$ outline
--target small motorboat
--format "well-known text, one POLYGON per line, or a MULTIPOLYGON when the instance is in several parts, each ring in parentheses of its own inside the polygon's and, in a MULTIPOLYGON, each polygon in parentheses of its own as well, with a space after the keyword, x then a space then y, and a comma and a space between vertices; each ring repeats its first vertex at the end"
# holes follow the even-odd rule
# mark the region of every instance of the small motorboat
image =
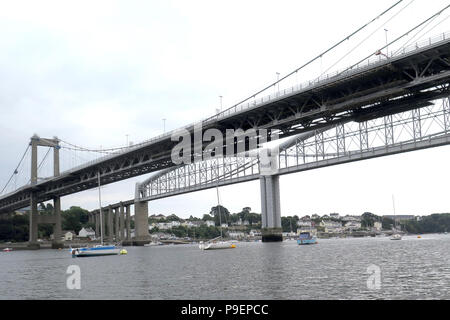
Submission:
POLYGON ((299 238, 297 241, 298 245, 307 245, 316 244, 318 243, 316 237, 311 235, 311 233, 309 232, 302 232, 301 234, 300 232, 299 238))
POLYGON ((3 252, 10 252, 14 249, 10 248, 5 248, 4 247, 3 252))
POLYGON ((99 256, 114 255, 118 255, 121 253, 121 249, 116 247, 115 245, 96 245, 98 246, 91 247, 87 247, 77 248, 71 249, 72 257, 84 257, 99 256))

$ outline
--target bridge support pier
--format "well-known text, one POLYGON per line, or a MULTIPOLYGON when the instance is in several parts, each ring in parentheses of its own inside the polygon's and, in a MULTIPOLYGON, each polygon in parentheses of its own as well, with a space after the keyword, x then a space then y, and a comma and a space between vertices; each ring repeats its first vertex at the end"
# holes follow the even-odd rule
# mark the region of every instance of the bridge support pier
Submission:
POLYGON ((120 241, 120 212, 119 208, 115 208, 114 210, 115 226, 115 240, 116 242, 120 241))
POLYGON ((261 176, 260 181, 261 198, 262 220, 262 242, 279 242, 283 241, 282 235, 281 220, 280 200, 279 175, 273 175, 271 176, 261 176))
POLYGON ((124 215, 124 207, 122 203, 120 204, 119 213, 119 231, 120 229, 119 235, 121 241, 122 239, 122 242, 125 238, 125 234, 124 215))
POLYGON ((127 240, 131 240, 131 220, 130 205, 127 205, 126 208, 126 238, 127 240))
POLYGON ((108 241, 112 241, 114 240, 114 236, 113 219, 113 210, 110 206, 108 209, 108 221, 107 230, 108 238, 107 236, 108 241))
POLYGON ((148 218, 148 202, 135 202, 135 216, 134 214, 135 220, 135 245, 142 245, 146 243, 149 243, 150 239, 149 231, 148 218))
POLYGON ((62 235, 61 214, 61 202, 60 197, 56 197, 53 199, 54 215, 54 225, 53 232, 54 238, 52 242, 52 248, 55 249, 60 249, 64 248, 64 245, 61 239, 62 235))
POLYGON ((40 249, 40 245, 37 241, 38 237, 38 216, 37 203, 37 199, 36 195, 32 193, 30 199, 30 206, 29 227, 29 239, 28 248, 33 249, 40 249))

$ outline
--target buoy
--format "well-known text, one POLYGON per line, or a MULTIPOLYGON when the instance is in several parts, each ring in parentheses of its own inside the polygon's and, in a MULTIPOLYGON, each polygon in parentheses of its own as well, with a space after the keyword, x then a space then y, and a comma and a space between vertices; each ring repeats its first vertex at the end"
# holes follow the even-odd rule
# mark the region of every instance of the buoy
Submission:
POLYGON ((126 255, 127 254, 127 250, 126 249, 122 249, 121 251, 120 249, 120 255, 126 255))
POLYGON ((419 236, 417 238, 421 239, 423 237, 419 236))
POLYGON ((236 245, 233 244, 232 243, 231 248, 236 248, 236 245))

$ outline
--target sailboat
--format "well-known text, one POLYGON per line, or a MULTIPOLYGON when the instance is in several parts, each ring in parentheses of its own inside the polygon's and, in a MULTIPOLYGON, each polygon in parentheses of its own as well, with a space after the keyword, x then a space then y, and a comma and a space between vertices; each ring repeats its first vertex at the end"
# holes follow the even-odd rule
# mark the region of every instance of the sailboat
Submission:
POLYGON ((395 214, 396 216, 395 209, 395 203, 394 196, 392 196, 393 205, 394 215, 394 232, 390 239, 391 240, 402 240, 402 236, 401 234, 397 232, 396 225, 396 221, 395 214))
POLYGON ((84 247, 71 249, 72 257, 85 257, 100 256, 126 254, 126 250, 118 248, 114 245, 103 245, 103 222, 102 213, 101 196, 100 173, 98 173, 98 179, 99 197, 100 219, 101 243, 102 244, 91 247, 84 247))
POLYGON ((217 200, 218 206, 217 206, 219 217, 220 230, 221 234, 219 237, 212 239, 205 243, 202 241, 200 242, 199 247, 202 250, 212 250, 225 249, 229 249, 236 248, 235 244, 228 241, 219 240, 223 238, 221 219, 220 205, 219 194, 218 186, 216 186, 217 200))

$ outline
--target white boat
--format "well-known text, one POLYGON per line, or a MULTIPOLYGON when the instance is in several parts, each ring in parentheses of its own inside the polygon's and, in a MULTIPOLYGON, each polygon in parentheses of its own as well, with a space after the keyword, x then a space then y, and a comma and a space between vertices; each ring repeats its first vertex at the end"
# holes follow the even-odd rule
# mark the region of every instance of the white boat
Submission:
POLYGON ((14 249, 10 248, 4 248, 3 251, 6 252, 10 252, 14 249))
POLYGON ((392 235, 390 239, 391 240, 402 240, 402 236, 398 233, 396 233, 392 235))
POLYGON ((218 205, 217 207, 218 211, 220 228, 221 235, 218 237, 208 241, 208 242, 204 243, 203 241, 200 242, 199 247, 202 250, 210 250, 227 249, 231 249, 236 248, 236 245, 230 241, 226 241, 220 240, 218 239, 222 239, 223 235, 222 234, 222 225, 221 221, 220 204, 219 193, 218 186, 216 186, 217 197, 217 201, 218 205))
POLYGON ((79 257, 99 256, 112 255, 116 255, 120 254, 121 251, 122 250, 114 245, 99 245, 92 247, 78 248, 72 249, 72 256, 79 257))
POLYGON ((394 195, 392 195, 393 208, 394 214, 394 232, 392 236, 391 235, 390 240, 402 240, 402 238, 401 234, 398 233, 396 229, 396 220, 395 215, 396 217, 395 204, 394 195))
POLYGON ((205 243, 201 242, 198 247, 202 250, 208 250, 227 249, 231 249, 236 248, 236 245, 230 242, 226 241, 212 241, 214 242, 209 242, 205 243))
POLYGON ((127 250, 119 248, 114 245, 103 245, 103 225, 101 198, 100 173, 98 173, 99 200, 100 216, 100 226, 101 240, 101 244, 91 247, 69 248, 73 258, 74 257, 87 257, 98 256, 117 255, 121 254, 122 255, 127 254, 127 250))

